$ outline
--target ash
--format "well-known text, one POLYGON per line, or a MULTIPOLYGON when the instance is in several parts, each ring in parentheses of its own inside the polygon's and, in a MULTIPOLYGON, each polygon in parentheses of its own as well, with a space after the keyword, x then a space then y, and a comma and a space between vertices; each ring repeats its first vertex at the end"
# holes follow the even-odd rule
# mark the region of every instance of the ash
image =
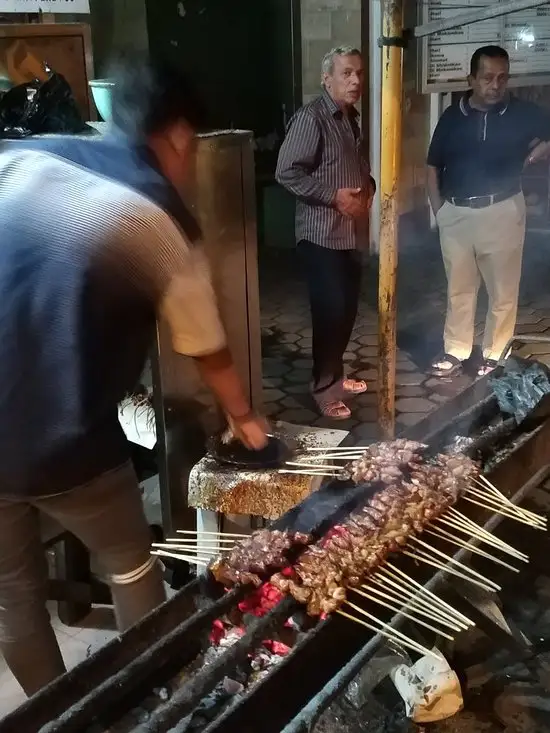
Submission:
POLYGON ((348 703, 344 697, 336 702, 322 715, 312 733, 419 733, 419 728, 405 717, 404 706, 397 705, 398 709, 390 710, 373 698, 370 698, 363 708, 358 710, 348 703))
MULTIPOLYGON (((238 702, 240 698, 263 679, 284 657, 274 653, 262 646, 253 653, 248 664, 236 669, 232 677, 227 677, 207 696, 199 704, 189 716, 178 723, 177 733, 198 733, 204 729, 230 706, 238 702)), ((236 627, 227 631, 217 644, 213 644, 166 685, 155 689, 143 702, 140 707, 133 710, 109 728, 109 733, 131 733, 140 725, 147 722, 158 707, 169 700, 179 688, 200 670, 216 661, 227 649, 238 641, 242 635, 242 629, 236 627)))

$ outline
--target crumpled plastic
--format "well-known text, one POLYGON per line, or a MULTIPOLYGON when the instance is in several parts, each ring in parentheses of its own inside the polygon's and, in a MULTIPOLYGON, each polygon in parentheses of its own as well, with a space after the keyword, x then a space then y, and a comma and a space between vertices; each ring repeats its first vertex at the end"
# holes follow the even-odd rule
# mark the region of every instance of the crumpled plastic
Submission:
POLYGON ((61 74, 50 71, 48 79, 43 82, 37 80, 13 87, 0 98, 0 138, 9 139, 18 139, 37 134, 78 134, 89 129, 82 117, 69 84, 61 74))
POLYGON ((497 399, 500 410, 506 414, 513 415, 518 425, 524 421, 538 407, 546 395, 550 395, 550 381, 547 370, 542 364, 535 362, 526 367, 514 359, 508 359, 505 372, 502 376, 489 376, 489 383, 497 399))

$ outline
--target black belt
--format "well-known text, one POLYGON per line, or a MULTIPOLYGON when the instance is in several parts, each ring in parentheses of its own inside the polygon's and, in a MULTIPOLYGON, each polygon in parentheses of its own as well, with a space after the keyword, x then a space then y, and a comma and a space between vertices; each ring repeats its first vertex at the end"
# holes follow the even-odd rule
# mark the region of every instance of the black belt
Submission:
POLYGON ((447 200, 452 204, 456 206, 476 209, 483 208, 502 202, 520 193, 520 188, 514 189, 516 190, 494 194, 464 198, 456 197, 448 197, 447 200))

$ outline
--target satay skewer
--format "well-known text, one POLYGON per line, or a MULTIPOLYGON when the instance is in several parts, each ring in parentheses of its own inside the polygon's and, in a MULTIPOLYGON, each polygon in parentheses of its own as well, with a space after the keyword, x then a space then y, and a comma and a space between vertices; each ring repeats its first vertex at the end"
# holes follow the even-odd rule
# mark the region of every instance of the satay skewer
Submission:
POLYGON ((480 479, 475 480, 478 485, 486 490, 489 489, 495 496, 500 498, 507 506, 512 506, 519 512, 526 516, 526 518, 532 518, 533 520, 545 525, 547 524, 547 519, 544 515, 540 515, 515 504, 501 492, 490 482, 483 476, 480 476, 480 479))
POLYGON ((415 623, 425 627, 434 632, 441 635, 450 640, 453 641, 455 638, 439 628, 431 625, 406 610, 407 609, 412 610, 407 604, 402 605, 389 603, 381 598, 377 598, 376 595, 354 588, 354 592, 371 601, 402 615, 415 623))
POLYGON ((306 475, 316 477, 316 476, 337 478, 341 475, 336 472, 329 473, 329 472, 318 470, 318 471, 311 469, 307 470, 303 470, 279 469, 278 472, 280 474, 295 475, 306 475))
POLYGON ((469 487, 466 491, 466 493, 505 511, 516 515, 521 520, 538 528, 544 529, 545 525, 537 518, 533 519, 520 512, 518 507, 511 502, 505 502, 497 496, 493 494, 488 494, 480 489, 469 487))
MULTIPOLYGON (((372 584, 377 586, 387 592, 391 592, 395 594, 401 593, 400 599, 412 604, 417 608, 419 612, 429 613, 437 618, 439 622, 447 625, 457 631, 466 630, 470 627, 460 620, 456 614, 452 614, 440 604, 438 605, 431 599, 427 596, 423 596, 418 590, 412 589, 400 584, 393 579, 385 576, 381 574, 377 574, 369 579, 369 585, 363 585, 364 588, 372 589, 372 584)), ((394 576, 396 580, 401 581, 398 577, 394 576)))
POLYGON ((151 546, 156 549, 161 549, 173 551, 185 551, 190 553, 197 552, 212 553, 213 556, 226 552, 230 552, 232 548, 221 548, 217 546, 211 546, 200 544, 176 544, 154 543, 151 546))
POLYGON ((207 567, 210 563, 212 559, 205 559, 197 557, 191 556, 182 555, 162 550, 154 550, 149 554, 161 557, 168 557, 184 561, 189 563, 207 567))
POLYGON ((460 578, 476 585, 487 591, 495 592, 494 588, 472 577, 460 572, 455 569, 436 560, 432 557, 420 550, 412 552, 405 550, 403 554, 416 560, 432 566, 449 574, 460 578))
POLYGON ((439 517, 437 521, 449 524, 469 535, 471 534, 479 538, 483 538, 485 542, 499 548, 504 552, 525 562, 529 562, 529 557, 525 554, 517 550, 513 547, 496 536, 492 534, 457 510, 451 506, 443 516, 439 517))
POLYGON ((383 630, 392 634, 407 644, 416 646, 418 650, 422 650, 422 653, 434 656, 440 659, 441 657, 434 652, 427 649, 410 638, 398 630, 383 622, 371 614, 355 604, 348 601, 347 604, 356 611, 370 620, 379 624, 383 630))
POLYGON ((339 609, 335 612, 351 621, 363 626, 376 633, 401 646, 410 648, 424 655, 434 656, 439 659, 439 657, 433 652, 426 649, 412 640, 407 642, 389 633, 382 628, 377 627, 344 611, 339 609))
POLYGON ((318 446, 316 447, 310 447, 305 449, 305 452, 324 452, 328 453, 333 452, 357 452, 362 454, 372 446, 344 446, 322 447, 318 446))
POLYGON ((341 467, 328 464, 306 463, 294 461, 289 461, 285 463, 285 466, 290 467, 295 467, 307 469, 326 470, 332 470, 334 471, 341 470, 341 467))
POLYGON ((490 560, 514 572, 519 573, 519 569, 488 553, 470 543, 464 541, 439 527, 433 527, 433 529, 426 529, 425 533, 438 537, 478 555, 490 560))
POLYGON ((166 538, 165 541, 167 543, 193 543, 200 542, 201 544, 222 545, 230 545, 234 546, 236 544, 236 540, 233 538, 218 538, 210 537, 203 540, 202 538, 196 539, 198 538, 189 537, 189 539, 183 537, 181 538, 166 538))
POLYGON ((383 574, 401 580, 416 589, 421 595, 425 595, 432 599, 434 603, 446 609, 451 614, 459 619, 470 627, 474 627, 475 623, 467 616, 436 595, 431 591, 416 580, 408 575, 399 568, 391 563, 389 560, 379 569, 383 574))
POLYGON ((493 586, 496 591, 501 590, 501 587, 493 581, 484 577, 483 575, 459 561, 425 542, 417 537, 412 537, 411 540, 416 544, 420 545, 431 553, 432 552, 454 565, 471 574, 483 582, 493 586))
POLYGON ((479 501, 467 495, 463 495, 463 500, 483 508, 489 511, 500 515, 536 529, 540 529, 544 531, 544 528, 526 520, 512 512, 496 508, 490 504, 479 501))
POLYGON ((360 587, 371 593, 377 594, 389 599, 396 603, 404 604, 411 608, 416 614, 421 615, 445 626, 457 632, 459 632, 467 628, 466 626, 458 625, 455 619, 445 615, 428 604, 426 601, 424 606, 418 601, 414 591, 406 590, 402 589, 398 591, 393 588, 379 579, 371 578, 369 584, 364 584, 360 587))
POLYGON ((205 531, 191 530, 176 530, 177 534, 192 535, 198 535, 196 534, 205 535, 212 535, 222 537, 248 538, 252 535, 248 534, 235 533, 221 532, 205 531))

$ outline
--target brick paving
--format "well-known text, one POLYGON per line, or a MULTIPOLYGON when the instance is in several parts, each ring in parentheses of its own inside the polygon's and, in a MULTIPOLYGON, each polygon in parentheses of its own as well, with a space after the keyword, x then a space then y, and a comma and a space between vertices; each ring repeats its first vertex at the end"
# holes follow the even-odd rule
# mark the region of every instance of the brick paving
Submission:
MULTIPOLYGON (((377 362, 377 265, 375 257, 366 262, 359 314, 345 358, 350 373, 369 382, 369 392, 349 400, 354 413, 349 420, 338 423, 319 417, 308 391, 310 372, 311 327, 305 287, 300 276, 298 260, 293 250, 268 249, 262 252, 260 258, 260 281, 265 410, 271 418, 319 426, 336 426, 352 431, 357 440, 376 438, 377 362)), ((437 239, 433 234, 416 231, 411 227, 403 235, 400 258, 398 284, 398 346, 396 404, 397 429, 402 430, 414 424, 471 383, 475 374, 475 365, 451 382, 431 378, 425 373, 430 361, 441 349, 441 337, 445 308, 445 279, 437 239)), ((550 334, 550 237, 532 234, 526 243, 517 334, 531 333, 550 334)), ((521 355, 532 355, 550 364, 550 345, 534 344, 520 350, 521 355)), ((482 333, 486 301, 482 292, 476 327, 477 337, 482 333)))

